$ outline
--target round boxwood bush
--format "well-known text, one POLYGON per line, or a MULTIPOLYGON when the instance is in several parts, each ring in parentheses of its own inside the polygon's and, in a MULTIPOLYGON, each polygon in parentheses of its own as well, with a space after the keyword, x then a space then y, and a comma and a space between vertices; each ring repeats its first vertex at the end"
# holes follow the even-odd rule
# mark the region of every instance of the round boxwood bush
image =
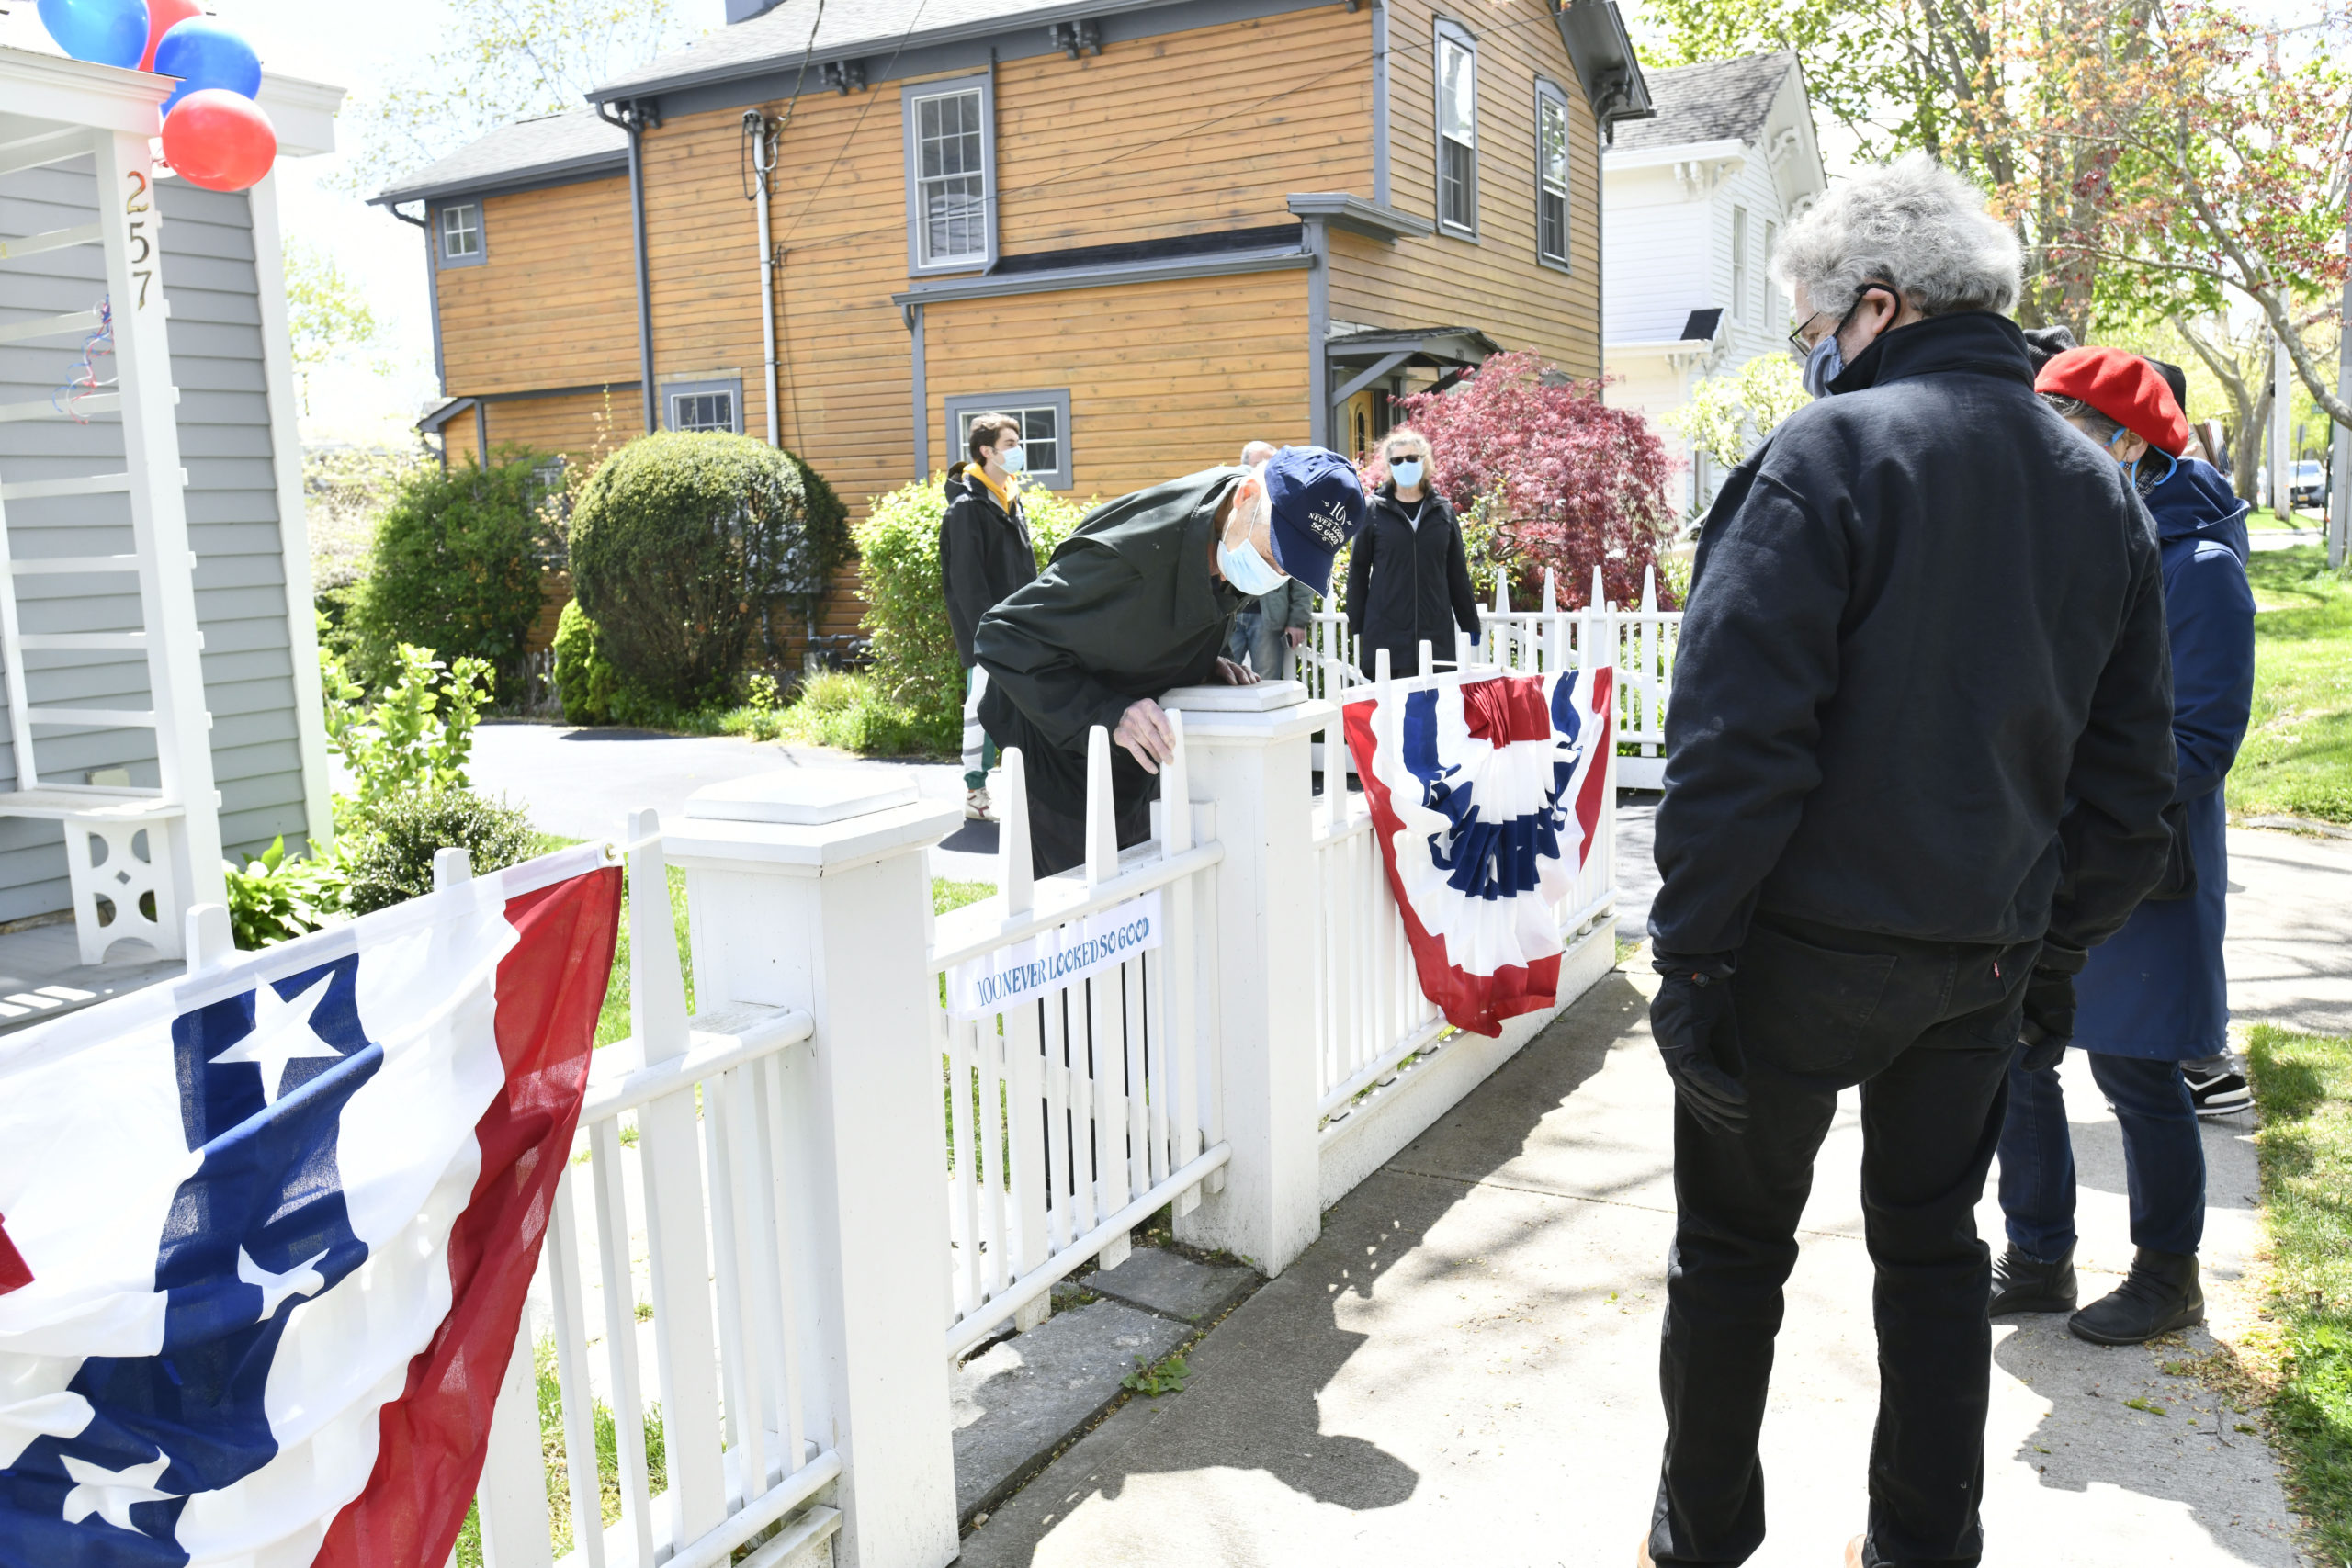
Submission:
POLYGON ((547 541, 540 536, 541 514, 548 503, 548 482, 535 474, 539 454, 502 448, 489 467, 419 468, 403 479, 376 533, 368 573, 354 592, 345 637, 364 685, 389 678, 391 652, 403 643, 433 649, 444 659, 476 656, 492 663, 501 690, 519 690, 520 661, 543 602, 541 583, 547 541))
POLYGON ((469 852, 472 869, 477 875, 518 863, 533 855, 537 840, 524 811, 461 787, 403 793, 378 804, 362 828, 367 838, 351 863, 348 901, 351 913, 363 914, 418 897, 432 890, 434 856, 438 849, 462 847, 469 852))
MULTIPOLYGON (((874 678, 887 700, 907 708, 926 733, 948 727, 959 730, 966 680, 945 607, 938 542, 945 507, 941 476, 877 497, 854 531, 866 607, 862 625, 869 636, 874 678)), ((1021 497, 1041 567, 1091 508, 1040 490, 1021 497)))
POLYGON ((597 627, 597 646, 624 688, 653 704, 684 712, 726 699, 735 685, 772 601, 783 596, 817 600, 846 548, 838 528, 811 530, 808 492, 797 459, 753 438, 717 434, 661 433, 634 440, 605 462, 583 488, 571 522, 571 559, 578 604, 597 627))

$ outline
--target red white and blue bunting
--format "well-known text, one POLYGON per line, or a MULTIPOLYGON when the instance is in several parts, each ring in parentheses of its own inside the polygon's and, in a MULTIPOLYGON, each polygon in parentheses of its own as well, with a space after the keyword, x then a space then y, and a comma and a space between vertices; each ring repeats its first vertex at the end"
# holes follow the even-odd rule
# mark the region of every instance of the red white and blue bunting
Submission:
POLYGON ((1555 1004, 1563 944, 1554 907, 1568 895, 1592 845, 1607 784, 1613 670, 1603 667, 1553 674, 1447 677, 1391 690, 1386 715, 1377 688, 1366 688, 1343 705, 1345 734, 1426 995, 1456 1028, 1493 1037, 1504 1020, 1555 1004))

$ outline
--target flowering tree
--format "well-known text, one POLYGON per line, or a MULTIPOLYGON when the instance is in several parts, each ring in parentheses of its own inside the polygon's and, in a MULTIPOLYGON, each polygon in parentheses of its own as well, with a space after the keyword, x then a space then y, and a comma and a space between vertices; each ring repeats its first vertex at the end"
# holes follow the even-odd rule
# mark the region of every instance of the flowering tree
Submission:
POLYGON ((2145 0, 2111 11, 2109 27, 2083 28, 2074 0, 1999 0, 2007 19, 1988 68, 2031 88, 1980 96, 1971 104, 1964 137, 2015 151, 2015 177, 1994 193, 1994 206, 2009 217, 2064 211, 2065 222, 2042 225, 2049 263, 2061 273, 2095 278, 2099 315, 2146 319, 2212 316, 2233 293, 2252 303, 2279 339, 2318 405, 2339 423, 2352 424, 2352 408, 2337 396, 2312 328, 2333 338, 2332 304, 2346 277, 2345 203, 2352 189, 2352 76, 2334 62, 2332 48, 2352 39, 2352 14, 2341 0, 2324 0, 2291 35, 2262 27, 2218 0, 2145 0))
MULTIPOLYGON (((1552 569, 1564 605, 1582 608, 1593 566, 1600 566, 1608 594, 1623 604, 1638 600, 1645 569, 1651 566, 1674 521, 1666 489, 1673 462, 1640 414, 1603 405, 1600 382, 1571 380, 1529 352, 1492 355, 1457 387, 1403 399, 1399 412, 1433 445, 1435 485, 1458 513, 1493 529, 1488 549, 1524 583, 1552 569)), ((1375 456, 1367 467, 1367 483, 1385 481, 1385 469, 1375 456)))
POLYGON ((1736 468, 1766 435, 1813 399, 1804 389, 1802 372, 1791 358, 1774 353, 1751 359, 1733 374, 1705 378, 1693 386, 1688 403, 1664 415, 1665 423, 1690 440, 1692 446, 1726 471, 1736 468))

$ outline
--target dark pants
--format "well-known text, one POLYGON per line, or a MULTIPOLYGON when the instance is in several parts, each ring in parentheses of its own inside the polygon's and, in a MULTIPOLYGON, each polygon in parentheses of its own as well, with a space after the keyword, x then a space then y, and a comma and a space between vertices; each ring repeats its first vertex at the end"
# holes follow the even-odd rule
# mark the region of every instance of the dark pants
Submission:
MULTIPOLYGON (((2136 1247, 2179 1254, 2196 1253, 2201 1240, 2205 1204, 2205 1166, 2199 1128, 2180 1063, 2078 1051, 2069 1063, 2087 1063, 2093 1081, 2116 1112, 2121 1134, 2128 1185, 2131 1238, 2136 1247)), ((2010 1242, 2029 1257, 2049 1262, 2065 1257, 2075 1245, 2075 1170, 2060 1077, 2055 1068, 2030 1073, 2013 1066, 2009 1076, 2009 1101, 1999 1145, 1999 1194, 2010 1242)))
MULTIPOLYGON (((1072 815, 1039 802, 1033 790, 1029 800, 1033 874, 1041 877, 1082 865, 1086 858, 1084 814, 1072 815)), ((1119 801, 1114 809, 1118 848, 1125 849, 1150 839, 1150 795, 1141 795, 1119 801)))
POLYGON ((1882 1394, 1870 1465, 1869 1565, 1976 1563, 1989 1371, 1989 1256, 1973 1219, 1998 1136, 2023 985, 2038 943, 2005 948, 1908 941, 1758 916, 1733 982, 1752 1113, 1744 1134, 1711 1134, 1677 1103, 1675 1127, 1678 1225, 1669 1269, 1660 1377, 1669 1427, 1649 1548, 1658 1563, 1742 1563, 1765 1537, 1765 1495, 1758 1443, 1787 1277, 1799 1254, 1794 1234, 1840 1088, 1860 1083, 1864 1145, 1861 1181, 1867 1243, 1872 1264, 1882 1394))

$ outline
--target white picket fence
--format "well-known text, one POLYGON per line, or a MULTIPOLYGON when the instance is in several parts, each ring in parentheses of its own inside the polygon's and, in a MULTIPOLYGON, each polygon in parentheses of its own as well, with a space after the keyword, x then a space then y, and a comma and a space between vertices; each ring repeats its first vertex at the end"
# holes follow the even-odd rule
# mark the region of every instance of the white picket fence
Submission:
MULTIPOLYGON (((587 1568, 944 1568, 958 1550, 947 1370, 955 1357, 1043 1319, 1053 1283, 1090 1262, 1121 1262, 1134 1225, 1167 1207, 1180 1239, 1281 1272, 1315 1239, 1321 1211, 1469 1092, 1558 1010, 1512 1021, 1500 1039, 1451 1035, 1422 997, 1367 817, 1338 768, 1316 784, 1310 738, 1338 735, 1338 711, 1290 682, 1169 694, 1177 742, 1148 843, 1120 852, 1112 839, 1108 736, 1091 736, 1087 863, 1061 877, 1032 878, 1020 756, 1007 753, 999 892, 976 905, 934 918, 923 852, 956 827, 961 812, 880 773, 787 771, 702 792, 673 824, 639 812, 629 821, 631 1038, 597 1052, 573 1160, 559 1185, 532 1309, 500 1391, 478 1498, 484 1560, 494 1568, 564 1563, 587 1568), (1027 944, 1125 917, 1149 897, 1159 908, 1158 944, 967 1017, 948 1005, 960 965, 1019 963, 1027 944), (688 1018, 666 897, 668 867, 684 868, 699 1015, 688 1018), (616 1459, 598 1472, 598 1423, 611 1421, 616 1459), (551 1477, 543 1404, 563 1451, 551 1477), (533 1353, 544 1346, 556 1387, 541 1388, 533 1353), (645 1437, 651 1420, 662 1440, 658 1472, 645 1437)), ((1558 1005, 1568 1003, 1613 963, 1614 863, 1602 840, 1557 912, 1566 945, 1558 1005)), ((1565 615, 1539 660, 1615 647, 1565 615)))
MULTIPOLYGON (((930 964, 944 982, 935 1019, 947 1073, 946 1152, 950 1230, 948 1355, 959 1356, 1008 1323, 1042 1322, 1049 1286, 1094 1258, 1122 1260, 1130 1229, 1167 1203, 1188 1214, 1231 1151, 1216 1137, 1215 1008, 1196 935, 1206 875, 1223 856, 1220 845, 1194 842, 1190 811, 1162 812, 1156 841, 1122 860, 1112 836, 1108 737, 1099 726, 1091 735, 1089 857, 1081 877, 1033 881, 1023 760, 1017 748, 1004 753, 998 897, 940 918, 930 964), (948 973, 1156 892, 1161 898, 1167 932, 1161 946, 1002 1010, 956 1019, 944 1003, 948 973)), ((1176 754, 1165 773, 1169 799, 1190 799, 1182 713, 1175 712, 1176 754)))
MULTIPOLYGON (((1547 569, 1540 608, 1521 611, 1510 606, 1507 577, 1498 571, 1493 604, 1480 608, 1482 630, 1476 663, 1525 672, 1549 670, 1547 649, 1558 646, 1570 660, 1580 658, 1584 639, 1596 634, 1590 606, 1604 605, 1596 635, 1615 642, 1611 657, 1617 672, 1616 739, 1622 751, 1617 784, 1625 788, 1654 790, 1663 788, 1665 719, 1682 614, 1657 608, 1655 568, 1645 568, 1642 604, 1626 610, 1606 598, 1600 569, 1595 567, 1586 611, 1561 610, 1554 579, 1547 569)), ((1317 695, 1336 702, 1342 692, 1373 680, 1341 611, 1314 612, 1307 639, 1298 651, 1299 678, 1317 695)))

